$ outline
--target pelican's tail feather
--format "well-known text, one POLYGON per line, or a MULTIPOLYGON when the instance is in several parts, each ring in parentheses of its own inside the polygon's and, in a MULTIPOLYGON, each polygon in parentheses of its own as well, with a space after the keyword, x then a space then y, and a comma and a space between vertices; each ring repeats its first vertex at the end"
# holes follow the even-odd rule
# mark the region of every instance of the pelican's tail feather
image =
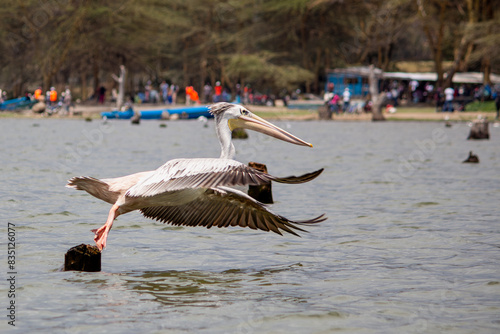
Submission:
POLYGON ((78 190, 83 190, 95 197, 112 204, 116 202, 118 195, 114 192, 110 191, 108 183, 98 179, 92 177, 84 176, 80 176, 78 177, 74 177, 68 180, 66 187, 71 188, 78 190))

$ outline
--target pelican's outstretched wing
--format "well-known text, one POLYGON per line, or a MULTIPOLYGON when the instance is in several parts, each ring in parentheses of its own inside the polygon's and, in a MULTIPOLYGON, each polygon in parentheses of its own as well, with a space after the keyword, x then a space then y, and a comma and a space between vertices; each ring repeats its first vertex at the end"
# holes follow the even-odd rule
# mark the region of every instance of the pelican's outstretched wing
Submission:
POLYGON ((168 162, 156 170, 148 177, 140 181, 126 192, 126 197, 148 197, 167 192, 191 188, 212 188, 222 186, 233 186, 256 185, 264 184, 274 180, 278 182, 287 183, 303 183, 311 180, 321 173, 323 169, 298 177, 278 178, 262 172, 231 159, 176 159, 168 162))
POLYGON ((318 223, 327 219, 322 215, 309 220, 299 221, 293 221, 269 211, 263 204, 256 201, 244 193, 234 189, 223 187, 210 189, 193 201, 181 206, 162 206, 150 207, 141 209, 142 214, 146 217, 174 225, 191 226, 204 226, 208 228, 213 226, 222 227, 235 226, 248 227, 265 231, 272 231, 281 235, 283 231, 299 236, 294 230, 305 231, 297 225, 308 225, 318 223))

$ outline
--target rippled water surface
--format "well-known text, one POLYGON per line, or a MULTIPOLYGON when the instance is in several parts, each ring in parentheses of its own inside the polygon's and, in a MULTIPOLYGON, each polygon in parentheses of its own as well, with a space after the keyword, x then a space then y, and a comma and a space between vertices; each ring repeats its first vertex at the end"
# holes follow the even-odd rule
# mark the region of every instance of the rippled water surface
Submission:
MULTIPOLYGON (((124 120, 103 124, 99 121, 0 119, 0 172, 2 271, 6 275, 7 222, 16 224, 16 329, 23 333, 178 333, 497 333, 500 329, 500 128, 490 127, 491 140, 466 141, 469 129, 464 123, 446 129, 442 123, 388 122, 384 123, 274 122, 315 145, 313 149, 297 147, 250 131, 248 140, 235 142, 239 162, 255 161, 267 164, 269 173, 280 176, 296 175, 324 167, 325 171, 317 180, 301 185, 273 184, 274 211, 292 219, 306 219, 325 212, 329 219, 298 238, 238 228, 214 229, 173 227, 149 220, 134 212, 117 218, 102 257, 102 273, 60 272, 66 250, 81 243, 92 243, 92 229, 104 224, 110 205, 78 191, 63 187, 70 176, 85 175, 106 178, 152 169, 175 157, 217 157, 220 151, 211 121, 207 129, 198 121, 169 122, 165 129, 156 121, 144 121, 137 127, 124 120), (471 149, 480 157, 480 164, 462 164, 471 149)), ((1 283, 2 311, 0 330, 13 329, 6 323, 7 284, 1 283)))

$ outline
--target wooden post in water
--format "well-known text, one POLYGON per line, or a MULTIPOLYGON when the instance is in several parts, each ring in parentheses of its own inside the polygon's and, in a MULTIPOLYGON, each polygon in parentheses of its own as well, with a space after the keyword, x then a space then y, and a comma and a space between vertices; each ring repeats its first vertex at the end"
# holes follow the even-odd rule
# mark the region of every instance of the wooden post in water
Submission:
MULTIPOLYGON (((272 190, 271 183, 266 184, 255 186, 250 185, 248 191, 248 195, 258 201, 265 204, 273 204, 272 190)), ((267 173, 267 166, 264 164, 253 162, 249 162, 249 166, 261 172, 267 173)))
POLYGON ((488 121, 485 119, 477 119, 479 120, 474 120, 468 137, 467 139, 489 139, 489 134, 488 121))
POLYGON ((135 110, 134 109, 134 114, 131 119, 131 124, 138 124, 136 125, 140 124, 141 114, 139 111, 135 110))
POLYGON ((470 150, 469 157, 464 161, 462 162, 465 163, 479 163, 479 159, 477 155, 473 154, 472 150, 471 152, 470 150))
POLYGON ((82 244, 77 246, 70 248, 65 255, 64 271, 79 271, 96 272, 101 271, 101 253, 97 247, 89 245, 82 244))

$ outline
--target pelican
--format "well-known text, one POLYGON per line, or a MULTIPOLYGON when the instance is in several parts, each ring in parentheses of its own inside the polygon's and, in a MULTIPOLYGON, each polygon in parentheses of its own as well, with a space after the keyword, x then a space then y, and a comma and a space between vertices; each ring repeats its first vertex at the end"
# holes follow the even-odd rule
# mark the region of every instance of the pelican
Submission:
POLYGON ((314 224, 326 220, 323 214, 310 220, 294 221, 273 213, 263 204, 231 186, 259 185, 273 181, 283 183, 293 184, 307 182, 318 176, 323 169, 297 177, 293 176, 282 178, 263 173, 234 160, 235 149, 231 139, 231 130, 241 127, 259 132, 293 144, 312 147, 313 146, 252 113, 243 106, 222 102, 211 105, 210 112, 214 115, 217 135, 221 146, 220 158, 173 159, 167 162, 156 170, 137 173, 117 178, 99 179, 87 176, 73 177, 68 182, 67 187, 85 191, 91 195, 112 205, 105 223, 102 227, 92 230, 97 247, 101 250, 105 248, 109 232, 118 216, 138 209, 146 217, 174 225, 191 226, 219 227, 238 226, 274 232, 281 235, 283 231, 299 236, 294 230, 305 231, 298 226, 314 224))

